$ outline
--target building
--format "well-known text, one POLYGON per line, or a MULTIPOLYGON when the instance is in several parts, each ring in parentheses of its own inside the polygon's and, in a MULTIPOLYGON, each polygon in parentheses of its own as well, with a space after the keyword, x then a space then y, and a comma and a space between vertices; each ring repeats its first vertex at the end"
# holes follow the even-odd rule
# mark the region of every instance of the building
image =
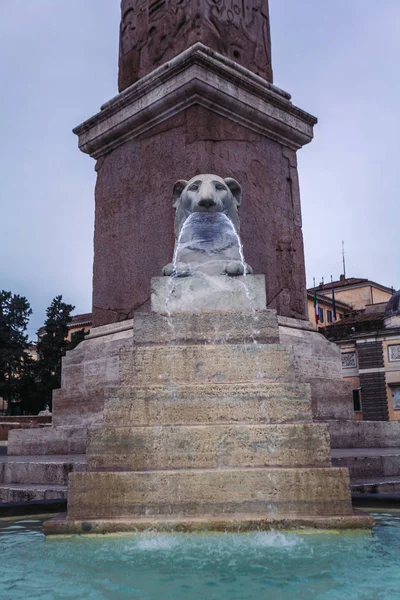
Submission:
POLYGON ((388 302, 394 293, 394 288, 381 285, 371 280, 353 277, 347 278, 342 274, 339 280, 325 284, 321 282, 317 287, 308 289, 308 293, 313 293, 315 289, 319 298, 322 295, 326 297, 332 298, 332 286, 334 290, 336 304, 339 300, 340 301, 350 306, 352 310, 364 309, 366 306, 379 304, 388 302))
MULTIPOLYGON (((92 322, 92 313, 84 313, 72 316, 67 325, 68 330, 67 339, 69 341, 73 341, 74 334, 76 334, 82 330, 84 330, 85 334, 89 333, 91 328, 92 322)), ((40 338, 44 335, 45 331, 45 327, 43 325, 38 331, 38 338, 40 338)))
MULTIPOLYGON (((326 337, 337 344, 341 348, 343 376, 352 383, 354 406, 356 418, 371 421, 400 421, 400 291, 390 297, 388 301, 369 304, 343 317, 341 321, 326 327, 323 331, 326 337)), ((385 292, 379 284, 374 284, 371 294, 378 300, 385 292)), ((367 286, 362 290, 356 288, 356 302, 359 304, 367 286)))
MULTIPOLYGON (((335 322, 332 295, 328 295, 319 291, 316 292, 318 303, 318 309, 319 319, 317 325, 314 304, 314 289, 307 290, 307 296, 309 319, 310 321, 315 327, 322 328, 335 322)), ((353 309, 351 305, 335 298, 336 312, 336 320, 343 319, 344 315, 352 311, 353 309)))

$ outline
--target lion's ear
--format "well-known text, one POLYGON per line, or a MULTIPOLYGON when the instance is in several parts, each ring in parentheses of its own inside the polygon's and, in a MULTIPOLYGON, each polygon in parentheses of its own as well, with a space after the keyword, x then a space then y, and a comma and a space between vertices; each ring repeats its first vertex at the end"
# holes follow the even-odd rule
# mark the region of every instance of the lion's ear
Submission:
POLYGON ((188 182, 185 180, 179 180, 174 184, 173 189, 173 199, 174 197, 173 203, 173 207, 176 208, 177 204, 182 193, 188 182))
POLYGON ((231 192, 236 201, 237 206, 238 208, 241 204, 242 198, 242 190, 240 185, 235 179, 231 178, 225 178, 224 180, 231 192))

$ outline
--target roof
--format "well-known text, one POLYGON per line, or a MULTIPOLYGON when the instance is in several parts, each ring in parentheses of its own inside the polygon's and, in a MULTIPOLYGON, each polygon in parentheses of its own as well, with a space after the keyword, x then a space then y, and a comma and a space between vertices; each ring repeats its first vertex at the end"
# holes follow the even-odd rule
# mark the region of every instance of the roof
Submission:
POLYGON ((375 282, 371 280, 364 278, 355 278, 357 277, 344 278, 342 277, 341 279, 331 282, 325 284, 316 286, 308 289, 313 291, 314 289, 322 292, 326 290, 331 290, 333 285, 334 290, 349 287, 362 287, 366 285, 370 285, 392 294, 394 289, 375 282))
POLYGON ((368 311, 364 309, 355 311, 350 314, 346 315, 339 321, 323 328, 323 333, 327 338, 336 340, 354 336, 361 333, 366 332, 383 330, 385 316, 383 310, 379 312, 368 311))
POLYGON ((91 324, 92 318, 92 313, 82 313, 84 314, 73 315, 70 320, 68 324, 69 329, 70 328, 77 325, 84 324, 91 324))

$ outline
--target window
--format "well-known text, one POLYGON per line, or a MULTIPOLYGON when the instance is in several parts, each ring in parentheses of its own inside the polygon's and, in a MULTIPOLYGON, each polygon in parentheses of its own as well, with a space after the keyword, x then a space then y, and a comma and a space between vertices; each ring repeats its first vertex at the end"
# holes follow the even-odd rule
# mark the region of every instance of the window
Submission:
POLYGON ((356 412, 360 412, 362 411, 361 402, 361 398, 360 389, 353 389, 353 399, 354 411, 356 412))
POLYGON ((395 385, 391 387, 393 403, 393 409, 398 410, 400 410, 400 383, 399 385, 395 385))
POLYGON ((327 310, 327 321, 328 323, 332 323, 333 321, 333 315, 332 310, 327 310))
POLYGON ((319 319, 319 323, 324 323, 324 312, 323 308, 318 307, 320 308, 318 308, 319 319))
POLYGON ((340 313, 339 314, 339 319, 343 319, 344 315, 340 313))

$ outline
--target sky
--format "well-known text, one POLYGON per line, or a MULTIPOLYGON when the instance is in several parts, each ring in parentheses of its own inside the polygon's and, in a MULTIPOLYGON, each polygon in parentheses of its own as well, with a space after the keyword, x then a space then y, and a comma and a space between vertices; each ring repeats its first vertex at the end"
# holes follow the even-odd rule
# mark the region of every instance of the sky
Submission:
MULTIPOLYGON (((120 13, 119 0, 0 0, 0 109, 1 119, 0 172, 0 288, 27 297, 33 310, 28 332, 31 340, 44 321, 46 308, 57 294, 62 294, 64 301, 75 305, 75 313, 89 312, 91 308, 95 172, 93 159, 78 150, 73 128, 97 112, 101 105, 117 94, 118 37, 120 13)), ((292 94, 293 104, 318 117, 314 140, 298 153, 307 277, 308 287, 315 281, 338 279, 342 270, 342 239, 345 244, 346 276, 367 278, 387 286, 400 287, 399 249, 400 209, 398 188, 399 184, 400 83, 399 78, 400 39, 400 0, 270 0, 272 55, 275 84, 292 94)))

